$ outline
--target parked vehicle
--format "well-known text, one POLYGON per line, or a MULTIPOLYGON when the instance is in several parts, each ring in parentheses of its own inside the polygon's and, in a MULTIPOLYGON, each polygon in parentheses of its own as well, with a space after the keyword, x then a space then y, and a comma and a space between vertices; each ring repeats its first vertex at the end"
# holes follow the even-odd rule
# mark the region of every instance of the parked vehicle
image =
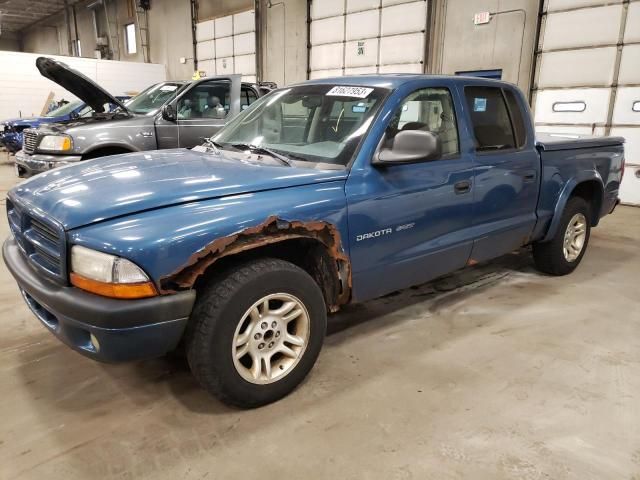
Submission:
MULTIPOLYGON (((82 101, 76 100, 61 105, 42 116, 25 118, 16 118, 5 120, 0 123, 0 144, 5 146, 9 152, 14 153, 22 149, 23 139, 23 131, 28 128, 35 128, 44 124, 64 122, 73 119, 88 117, 93 115, 94 111, 89 105, 82 101)), ((132 97, 126 96, 118 96, 116 97, 120 102, 124 102, 132 97)), ((110 103, 109 110, 111 111, 116 108, 116 105, 110 103)))
POLYGON ((119 106, 113 111, 59 124, 44 125, 37 129, 24 129, 24 146, 15 159, 19 177, 27 177, 60 166, 88 159, 130 152, 181 147, 189 148, 201 144, 204 138, 213 135, 231 118, 259 98, 266 87, 241 82, 241 75, 235 75, 204 78, 194 82, 172 81, 159 83, 142 92, 125 105, 85 76, 62 63, 46 57, 39 57, 35 64, 42 75, 60 85, 90 105, 98 112, 103 112, 102 106, 110 102, 119 106))
POLYGON ((308 375, 320 351, 326 328, 326 315, 351 302, 362 302, 504 254, 531 243, 536 266, 551 275, 572 273, 584 256, 592 227, 616 207, 624 165, 623 139, 546 136, 536 140, 525 96, 511 84, 476 78, 409 75, 377 75, 316 80, 272 92, 237 117, 202 147, 114 156, 42 174, 13 188, 6 200, 12 235, 4 244, 3 256, 29 307, 50 331, 72 348, 96 360, 119 361, 158 356, 183 345, 193 373, 203 387, 226 402, 244 407, 254 407, 282 398, 308 375))

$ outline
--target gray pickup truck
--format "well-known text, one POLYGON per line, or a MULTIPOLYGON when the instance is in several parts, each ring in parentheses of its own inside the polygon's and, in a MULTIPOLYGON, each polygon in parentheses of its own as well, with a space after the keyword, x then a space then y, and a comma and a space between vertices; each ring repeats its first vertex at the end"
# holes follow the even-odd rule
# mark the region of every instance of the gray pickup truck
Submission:
POLYGON ((39 57, 35 64, 42 75, 58 84, 91 106, 96 113, 92 116, 25 130, 23 148, 15 157, 16 171, 19 177, 27 177, 53 168, 87 159, 130 152, 181 147, 191 148, 203 142, 203 138, 212 136, 230 119, 271 89, 274 84, 256 84, 242 83, 240 75, 209 77, 194 81, 167 81, 152 86, 124 104, 87 77, 63 63, 46 57, 39 57), (109 111, 107 104, 114 104, 118 106, 115 110, 109 111))

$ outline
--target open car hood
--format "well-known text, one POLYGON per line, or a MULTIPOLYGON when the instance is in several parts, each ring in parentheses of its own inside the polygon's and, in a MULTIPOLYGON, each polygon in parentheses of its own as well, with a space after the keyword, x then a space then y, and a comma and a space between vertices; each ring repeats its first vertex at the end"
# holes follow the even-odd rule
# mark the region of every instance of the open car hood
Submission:
POLYGON ((100 113, 104 112, 104 105, 108 103, 116 105, 127 111, 126 107, 115 97, 102 88, 89 78, 65 64, 47 57, 39 57, 36 61, 36 66, 42 76, 56 83, 80 99, 93 108, 96 112, 100 113))

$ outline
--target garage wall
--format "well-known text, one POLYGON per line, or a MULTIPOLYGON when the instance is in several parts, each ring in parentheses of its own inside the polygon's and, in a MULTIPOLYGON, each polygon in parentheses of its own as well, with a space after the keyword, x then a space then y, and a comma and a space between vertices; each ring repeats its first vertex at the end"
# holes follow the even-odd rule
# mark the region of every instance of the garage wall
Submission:
POLYGON ((261 80, 276 82, 280 86, 301 82, 307 79, 308 48, 307 13, 307 0, 281 0, 277 2, 271 2, 267 0, 260 0, 261 39, 262 67, 261 80))
POLYGON ((238 73, 243 74, 243 80, 255 82, 257 69, 256 54, 255 11, 251 9, 246 11, 216 18, 197 23, 196 34, 196 53, 198 61, 198 69, 206 72, 208 76, 238 73))
POLYGON ((602 135, 619 135, 626 137, 626 158, 628 167, 621 189, 621 198, 624 203, 640 204, 640 1, 566 0, 546 0, 539 43, 538 64, 534 88, 535 123, 538 131, 602 135))
MULTIPOLYGON (((0 118, 26 117, 40 114, 50 92, 54 92, 56 100, 64 99, 69 100, 74 99, 71 94, 53 82, 41 76, 35 66, 35 62, 38 55, 18 52, 0 52, 0 71, 4 72, 0 79, 0 114, 0 118)), ((115 96, 131 92, 138 92, 151 85, 166 79, 165 65, 101 60, 73 57, 51 56, 62 61, 94 80, 115 96)))
POLYGON ((311 9, 309 78, 316 78, 347 74, 403 72, 416 73, 424 73, 427 29, 427 1, 387 0, 312 0, 311 9))
POLYGON ((440 0, 434 10, 434 32, 431 49, 430 71, 435 73, 450 74, 473 71, 502 70, 502 79, 516 84, 525 92, 529 90, 534 55, 539 8, 539 0, 440 0), (474 13, 491 12, 491 18, 488 24, 474 25, 474 13))

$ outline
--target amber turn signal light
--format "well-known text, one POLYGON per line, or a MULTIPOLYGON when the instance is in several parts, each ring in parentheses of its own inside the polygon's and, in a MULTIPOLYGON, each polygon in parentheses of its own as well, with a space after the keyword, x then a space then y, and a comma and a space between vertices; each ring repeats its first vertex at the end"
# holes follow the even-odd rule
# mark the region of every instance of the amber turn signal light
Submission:
POLYGON ((118 284, 101 282, 87 278, 72 272, 70 275, 71 284, 83 290, 99 295, 112 298, 123 299, 136 299, 152 297, 158 295, 156 288, 152 282, 134 283, 126 283, 118 284))

